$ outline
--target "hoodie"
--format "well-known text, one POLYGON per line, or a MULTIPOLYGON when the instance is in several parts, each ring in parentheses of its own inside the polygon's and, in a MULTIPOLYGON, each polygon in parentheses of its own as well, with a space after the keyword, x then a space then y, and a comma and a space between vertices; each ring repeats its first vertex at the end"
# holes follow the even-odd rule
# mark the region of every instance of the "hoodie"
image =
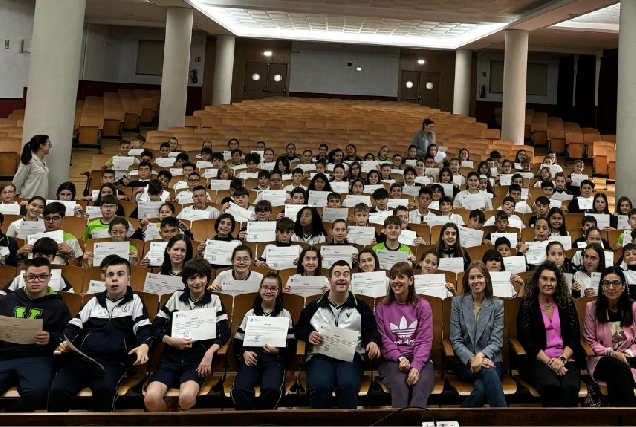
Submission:
POLYGON ((17 344, 0 341, 0 360, 9 360, 23 357, 44 356, 52 356, 55 349, 59 345, 61 332, 71 317, 68 308, 59 294, 55 293, 51 288, 47 288, 47 294, 37 299, 30 299, 23 287, 0 299, 0 315, 8 317, 14 317, 43 320, 43 330, 49 332, 50 336, 48 345, 26 344, 17 344))

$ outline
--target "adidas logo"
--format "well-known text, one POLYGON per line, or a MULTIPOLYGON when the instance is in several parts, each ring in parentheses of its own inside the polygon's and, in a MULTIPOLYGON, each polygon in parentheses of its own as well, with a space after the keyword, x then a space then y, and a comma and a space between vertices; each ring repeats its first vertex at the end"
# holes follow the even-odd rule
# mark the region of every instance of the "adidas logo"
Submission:
POLYGON ((402 339, 410 337, 416 329, 418 324, 417 318, 410 325, 406 319, 403 315, 401 319, 399 325, 397 325, 390 323, 390 327, 391 331, 398 335, 402 339))

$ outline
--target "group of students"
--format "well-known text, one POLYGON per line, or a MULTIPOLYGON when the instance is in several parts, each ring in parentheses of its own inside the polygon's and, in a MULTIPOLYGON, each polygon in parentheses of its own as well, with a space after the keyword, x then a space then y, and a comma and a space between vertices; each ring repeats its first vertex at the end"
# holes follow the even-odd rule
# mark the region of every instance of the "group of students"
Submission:
MULTIPOLYGON (((516 273, 509 276, 516 295, 525 297, 518 319, 519 338, 528 353, 520 373, 541 392, 545 404, 576 405, 570 391, 579 386, 577 370, 586 361, 573 337, 580 332, 572 297, 598 295, 594 318, 596 334, 584 332, 601 363, 593 378, 607 382, 611 399, 623 406, 632 406, 623 391, 634 385, 614 381, 632 379, 631 375, 613 375, 632 361, 633 321, 630 298, 636 295, 636 249, 627 230, 613 249, 603 240, 594 216, 583 216, 584 246, 571 260, 566 258, 563 244, 550 237, 567 235, 566 211, 549 203, 557 193, 572 196, 567 211, 609 215, 607 199, 588 179, 577 182, 552 166, 539 172, 542 194, 531 203, 522 198, 524 179, 531 167, 527 154, 520 149, 514 161, 497 159, 497 152, 463 177, 460 168, 471 159, 467 149, 462 149, 457 158, 450 158, 435 145, 431 122, 404 156, 389 156, 386 145, 371 159, 379 164, 365 175, 354 145, 331 151, 321 143, 317 157, 308 149, 298 158, 294 144, 287 145, 285 154, 275 159, 273 151, 260 142, 255 153, 243 154, 236 139, 228 141, 229 159, 205 142, 199 160, 212 163, 219 179, 231 180, 231 195, 215 207, 209 205, 208 188, 185 152, 174 157, 185 178, 175 184, 171 173, 164 169, 153 177, 153 153, 145 150, 136 165, 138 176, 117 175, 110 160, 102 172, 102 184, 94 203, 99 206, 101 217, 88 222, 82 239, 109 237, 114 241, 159 239, 167 243, 160 274, 183 277, 184 290, 175 292, 151 324, 140 299, 129 288, 131 265, 151 266, 148 258, 139 257, 140 249, 130 244, 129 258, 107 257, 101 264, 106 290, 93 297, 72 320, 53 291, 73 291, 65 277, 53 281, 51 265, 93 266, 93 253, 83 250, 77 237, 64 232, 62 243, 46 237, 19 248, 13 239, 37 232, 63 230, 67 206, 46 200, 42 194, 28 195, 21 181, 1 187, 2 204, 18 204, 24 217, 10 224, 6 235, 0 236, 2 263, 17 266, 26 260, 27 269, 4 286, 0 312, 30 319, 55 315, 35 344, 23 346, 0 342, 0 361, 37 357, 33 363, 50 368, 50 375, 38 377, 39 387, 31 386, 33 370, 11 362, 0 364, 0 392, 18 381, 20 396, 13 409, 40 407, 48 399, 48 410, 67 411, 72 398, 87 382, 93 387, 94 410, 113 410, 118 382, 131 364, 145 364, 151 346, 161 341, 165 346, 160 363, 146 390, 145 405, 150 411, 166 410, 170 405, 164 398, 169 387, 180 387, 179 408, 192 408, 201 383, 209 373, 214 353, 231 339, 227 315, 217 295, 229 281, 241 281, 259 289, 250 315, 289 317, 290 325, 286 348, 242 348, 245 319, 232 340, 241 368, 232 392, 237 409, 274 408, 281 397, 285 367, 295 352, 294 339, 308 342, 308 391, 312 408, 331 408, 331 394, 335 389, 339 407, 356 408, 364 360, 381 356, 380 375, 391 391, 394 406, 425 405, 434 383, 432 360, 432 316, 429 304, 414 292, 414 275, 437 273, 440 258, 461 258, 465 272, 460 293, 453 282, 444 285, 453 298, 450 333, 459 377, 475 386, 464 406, 505 406, 501 378, 503 304, 494 297, 489 272, 505 270, 505 257, 527 253, 529 245, 520 241, 515 248, 506 237, 484 236, 483 244, 493 246, 475 263, 460 242, 460 226, 477 229, 493 224, 497 233, 527 226, 534 228, 534 242, 545 242, 545 260, 526 265, 531 274, 526 284, 516 273), (384 215, 383 227, 365 247, 331 266, 320 298, 308 304, 294 324, 283 303, 283 293, 295 291, 276 274, 261 274, 250 267, 271 268, 267 248, 257 255, 244 243, 247 231, 232 214, 231 203, 251 212, 250 221, 276 221, 274 247, 297 246, 296 275, 322 276, 321 245, 349 245, 349 226, 366 227, 372 214, 384 215), (352 207, 352 217, 333 220, 328 236, 317 207, 303 206, 292 219, 280 214, 274 217, 271 201, 257 198, 254 207, 249 203, 251 191, 286 189, 289 204, 308 204, 311 190, 329 191, 326 207, 352 207), (216 308, 217 339, 198 343, 169 336, 172 313, 200 308, 216 308), (327 324, 360 332, 354 361, 338 361, 317 351, 325 339, 319 333, 327 324), (378 271, 383 267, 388 273, 386 297, 375 312, 349 290, 352 273, 378 271), (141 219, 136 230, 124 216, 119 201, 130 197, 138 201, 162 201, 157 222, 141 219), (411 247, 427 243, 418 235, 410 246, 400 242, 400 235, 412 224, 443 224, 436 244, 416 258, 411 247), (205 211, 208 218, 215 219, 214 235, 193 248, 189 211, 205 211), (220 272, 226 265, 204 261, 205 248, 217 242, 236 242, 228 270, 220 272), (509 178, 508 192, 496 214, 486 219, 482 210, 492 208, 493 186, 509 178), (373 207, 366 203, 350 203, 330 186, 344 181, 351 196, 364 196, 370 184, 373 207), (382 266, 377 254, 384 251, 406 252, 405 262, 382 266), (605 251, 609 249, 622 250, 622 259, 614 266, 605 265, 605 251), (248 190, 239 176, 256 172, 258 185, 248 190), (391 209, 389 201, 406 195, 416 198, 391 209), (452 210, 474 205, 466 221, 452 210), (313 165, 315 172, 305 188, 305 165, 313 165), (69 361, 57 370, 53 350, 69 361), (182 186, 171 202, 169 185, 182 186), (36 302, 47 305, 47 310, 27 308, 36 302), (119 189, 120 184, 134 188, 130 196, 119 189), (394 182, 397 170, 405 177, 402 183, 394 182), (260 398, 256 400, 253 389, 260 382, 260 398), (89 358, 71 351, 72 343, 89 358), (377 185, 389 180, 389 190, 377 185), (521 218, 535 212, 527 224, 521 218), (291 180, 284 188, 283 175, 291 180)), ((636 212, 628 198, 620 198, 609 226, 618 229, 618 215, 626 215, 629 228, 636 229, 636 212)), ((52 143, 37 136, 24 149, 32 151, 30 161, 42 162, 52 143)), ((66 182, 56 191, 59 201, 75 200, 75 187, 66 182)), ((162 158, 179 149, 174 137, 159 150, 162 158)), ((556 155, 549 152, 543 163, 556 166, 556 155)), ((127 155, 131 144, 122 141, 119 155, 127 155)), ((583 162, 576 162, 574 174, 583 174, 583 162)), ((74 208, 73 215, 83 215, 82 209, 74 208)))

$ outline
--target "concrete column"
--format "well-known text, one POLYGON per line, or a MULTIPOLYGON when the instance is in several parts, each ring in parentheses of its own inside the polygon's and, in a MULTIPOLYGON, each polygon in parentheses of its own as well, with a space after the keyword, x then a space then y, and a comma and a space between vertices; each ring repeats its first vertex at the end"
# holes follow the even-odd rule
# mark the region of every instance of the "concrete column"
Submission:
POLYGON ((503 106, 501 139, 510 140, 516 145, 524 145, 525 110, 526 112, 526 88, 528 45, 528 39, 529 35, 528 31, 522 30, 505 30, 505 52, 503 86, 503 106))
POLYGON ((183 126, 186 108, 188 79, 189 79, 190 49, 193 24, 193 12, 191 8, 168 7, 164 48, 164 58, 162 74, 159 126, 159 130, 166 130, 171 127, 183 126))
POLYGON ((42 195, 54 198, 57 187, 63 182, 68 180, 72 146, 72 140, 80 65, 83 28, 86 0, 60 0, 53 2, 49 0, 37 0, 35 7, 30 59, 25 118, 23 129, 23 143, 28 142, 36 134, 49 134, 53 147, 45 160, 49 168, 49 195, 42 195))
POLYGON ((471 61, 472 51, 464 49, 458 49, 456 53, 455 73, 454 82, 453 109, 453 114, 459 114, 468 116, 469 112, 470 104, 471 66, 471 61))
POLYGON ((636 201, 636 187, 634 183, 636 179, 636 170, 633 165, 636 157, 636 145, 632 139, 636 133, 636 122, 633 115, 633 109, 636 104, 636 60, 636 46, 634 42, 636 38, 636 3, 632 0, 623 0, 620 5, 619 36, 617 118, 617 137, 616 166, 617 170, 616 183, 616 199, 622 196, 627 196, 636 201))
POLYGON ((231 104, 231 95, 234 60, 235 37, 227 35, 218 35, 217 37, 213 87, 213 105, 227 104, 231 104))

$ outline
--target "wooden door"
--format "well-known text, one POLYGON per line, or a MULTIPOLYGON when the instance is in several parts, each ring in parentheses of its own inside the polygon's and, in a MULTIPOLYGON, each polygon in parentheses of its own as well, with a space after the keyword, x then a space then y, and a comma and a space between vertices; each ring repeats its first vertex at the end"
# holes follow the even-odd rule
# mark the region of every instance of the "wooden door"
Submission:
POLYGON ((406 102, 419 103, 419 85, 420 81, 419 72, 413 71, 402 70, 402 75, 400 93, 400 100, 406 102))
POLYGON ((439 108, 439 94, 440 72, 420 72, 419 88, 420 102, 421 105, 433 108, 439 108))
POLYGON ((273 63, 269 65, 267 77, 267 96, 286 96, 287 92, 287 73, 288 65, 280 63, 273 63))
POLYGON ((248 62, 245 67, 244 90, 243 99, 260 99, 266 97, 267 93, 268 65, 267 63, 252 62, 248 62))

